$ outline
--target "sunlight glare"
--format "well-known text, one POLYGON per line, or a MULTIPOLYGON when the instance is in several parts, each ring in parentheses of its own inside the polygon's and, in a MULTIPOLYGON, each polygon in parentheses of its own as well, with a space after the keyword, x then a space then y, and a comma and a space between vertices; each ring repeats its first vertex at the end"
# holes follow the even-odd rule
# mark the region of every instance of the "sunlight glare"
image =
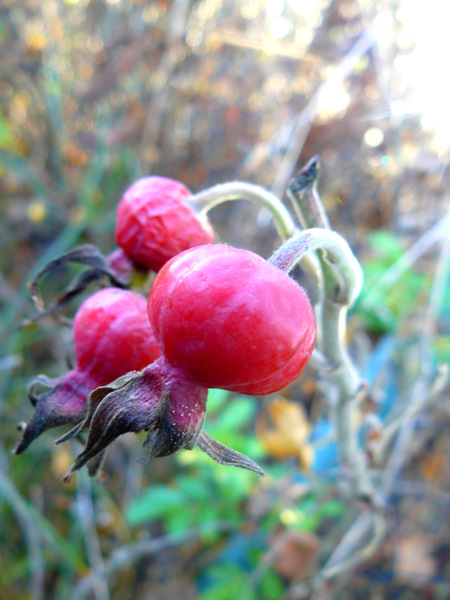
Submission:
POLYGON ((414 33, 414 48, 401 62, 402 73, 412 84, 412 95, 407 101, 409 112, 416 112, 421 114, 421 123, 424 129, 433 133, 435 137, 435 144, 438 150, 443 151, 450 149, 450 106, 448 86, 448 73, 445 66, 450 53, 448 26, 450 19, 450 2, 444 2, 440 0, 430 0, 425 4, 418 2, 405 2, 399 11, 397 16, 407 30, 414 33))

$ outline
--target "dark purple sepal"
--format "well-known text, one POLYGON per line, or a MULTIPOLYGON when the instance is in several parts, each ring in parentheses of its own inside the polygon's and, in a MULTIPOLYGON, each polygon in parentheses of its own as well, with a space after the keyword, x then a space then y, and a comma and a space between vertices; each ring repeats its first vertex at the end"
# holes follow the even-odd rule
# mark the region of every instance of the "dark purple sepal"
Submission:
POLYGON ((27 391, 29 399, 35 408, 35 412, 29 422, 20 424, 19 428, 22 432, 22 437, 14 450, 14 454, 21 454, 39 435, 48 430, 66 424, 73 424, 82 421, 86 415, 87 399, 90 387, 86 375, 75 369, 56 379, 50 379, 44 375, 39 375, 32 380, 27 391), (51 388, 46 392, 37 394, 36 389, 39 385, 51 388))
POLYGON ((203 425, 207 394, 207 389, 189 380, 182 371, 171 366, 162 357, 141 371, 129 374, 108 385, 93 391, 89 398, 86 418, 82 425, 76 430, 75 435, 84 429, 89 429, 85 449, 75 460, 64 480, 68 483, 73 472, 79 469, 108 446, 119 436, 128 432, 138 433, 145 430, 148 434, 144 445, 146 449, 144 460, 172 454, 182 448, 190 448, 194 447, 203 425))
POLYGON ((262 476, 266 475, 259 465, 248 457, 232 449, 217 441, 204 431, 201 431, 196 443, 210 458, 222 465, 239 467, 248 470, 250 470, 262 476))
POLYGON ((107 478, 102 468, 105 461, 108 450, 106 449, 98 454, 87 462, 86 465, 88 472, 89 477, 95 477, 102 481, 107 478))
POLYGON ((78 437, 80 433, 89 429, 93 416, 98 406, 107 395, 126 386, 127 383, 132 382, 139 373, 138 371, 132 371, 118 378, 106 386, 101 386, 96 388, 91 391, 87 399, 87 408, 84 419, 67 432, 53 442, 57 445, 78 437))
POLYGON ((120 248, 105 258, 96 246, 86 244, 68 252, 58 258, 51 261, 29 282, 28 287, 34 303, 40 313, 25 320, 21 324, 24 326, 50 316, 66 324, 71 324, 70 320, 58 314, 72 299, 78 295, 94 280, 106 279, 110 285, 122 288, 129 287, 134 264, 120 248), (40 291, 40 282, 47 275, 67 264, 78 264, 88 266, 88 270, 82 273, 71 282, 62 295, 58 297, 52 305, 46 308, 40 291))

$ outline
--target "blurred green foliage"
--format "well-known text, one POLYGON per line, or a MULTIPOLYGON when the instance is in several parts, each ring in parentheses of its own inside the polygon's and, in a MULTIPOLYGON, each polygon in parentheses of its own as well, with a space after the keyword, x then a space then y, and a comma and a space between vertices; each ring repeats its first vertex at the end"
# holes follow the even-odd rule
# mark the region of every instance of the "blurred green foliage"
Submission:
MULTIPOLYGON (((160 520, 168 533, 175 534, 194 528, 203 533, 202 539, 210 545, 217 544, 213 554, 217 558, 201 573, 201 582, 205 582, 206 590, 200 594, 199 600, 244 598, 269 600, 278 598, 283 588, 282 579, 266 564, 261 573, 257 569, 270 547, 269 539, 273 532, 279 528, 304 532, 319 532, 324 523, 341 517, 346 510, 340 500, 322 501, 317 494, 308 493, 294 506, 281 506, 277 500, 267 506, 253 531, 239 533, 235 541, 225 553, 220 553, 222 535, 214 532, 214 526, 224 522, 232 530, 239 531, 243 511, 264 488, 265 484, 248 471, 224 467, 211 461, 198 447, 193 451, 180 453, 176 459, 184 469, 169 485, 152 483, 128 504, 123 515, 130 527, 140 526, 160 520), (249 573, 255 570, 258 574, 253 585, 249 585, 249 573)), ((250 397, 235 395, 223 390, 210 390, 208 398, 208 414, 205 428, 209 434, 258 461, 267 458, 251 427, 257 410, 258 400, 250 397)), ((270 469, 273 478, 275 472, 279 478, 289 476, 290 466, 271 464, 270 469)))
MULTIPOLYGON (((130 525, 140 524, 162 517, 169 532, 174 533, 187 528, 205 525, 209 522, 213 523, 224 519, 237 527, 242 503, 248 498, 257 483, 257 479, 254 473, 239 469, 225 469, 218 464, 212 462, 199 448, 195 448, 192 452, 182 454, 177 458, 188 469, 186 474, 179 475, 173 483, 173 487, 152 485, 130 503, 125 512, 125 518, 130 525), (189 510, 182 509, 189 505, 189 510)), ((262 449, 250 428, 254 418, 257 407, 255 399, 241 396, 235 396, 222 390, 210 390, 208 398, 208 416, 205 428, 209 434, 223 443, 232 445, 234 449, 258 460, 264 455, 262 449)))
POLYGON ((397 330, 400 323, 404 322, 426 302, 430 289, 432 278, 432 273, 425 273, 416 266, 411 267, 387 288, 381 283, 387 272, 405 255, 406 249, 404 242, 393 232, 380 230, 370 233, 369 238, 369 245, 372 251, 370 259, 364 262, 363 266, 364 274, 364 287, 355 307, 365 326, 368 330, 378 334, 393 332, 397 330))

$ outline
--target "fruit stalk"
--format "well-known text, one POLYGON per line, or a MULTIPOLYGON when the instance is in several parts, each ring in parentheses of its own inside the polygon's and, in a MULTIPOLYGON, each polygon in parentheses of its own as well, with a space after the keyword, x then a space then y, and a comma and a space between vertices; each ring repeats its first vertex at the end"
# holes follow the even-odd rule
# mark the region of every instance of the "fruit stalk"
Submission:
MULTIPOLYGON (((256 184, 246 182, 234 181, 215 185, 191 196, 187 202, 194 210, 206 215, 213 208, 227 201, 244 200, 255 202, 270 212, 281 240, 285 241, 297 233, 298 229, 289 211, 280 199, 271 192, 256 184)), ((316 285, 320 286, 320 266, 314 255, 308 254, 302 260, 302 267, 316 285)))
POLYGON ((224 202, 229 201, 242 199, 256 202, 263 207, 267 208, 273 216, 275 224, 281 238, 285 240, 294 235, 296 228, 295 224, 289 212, 280 200, 273 194, 260 186, 250 183, 235 181, 215 185, 192 196, 189 200, 190 205, 199 212, 206 213, 214 207, 224 202))

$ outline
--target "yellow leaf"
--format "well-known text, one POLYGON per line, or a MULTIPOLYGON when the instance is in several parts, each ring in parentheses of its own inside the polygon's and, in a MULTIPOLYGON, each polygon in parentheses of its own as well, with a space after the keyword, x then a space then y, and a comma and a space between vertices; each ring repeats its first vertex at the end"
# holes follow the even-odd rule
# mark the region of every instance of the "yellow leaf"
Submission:
POLYGON ((259 416, 256 423, 256 432, 267 451, 274 457, 282 460, 294 457, 298 459, 302 469, 308 469, 312 462, 313 456, 313 449, 308 442, 311 427, 304 409, 300 404, 288 401, 282 398, 277 398, 269 405, 264 413, 259 416))

